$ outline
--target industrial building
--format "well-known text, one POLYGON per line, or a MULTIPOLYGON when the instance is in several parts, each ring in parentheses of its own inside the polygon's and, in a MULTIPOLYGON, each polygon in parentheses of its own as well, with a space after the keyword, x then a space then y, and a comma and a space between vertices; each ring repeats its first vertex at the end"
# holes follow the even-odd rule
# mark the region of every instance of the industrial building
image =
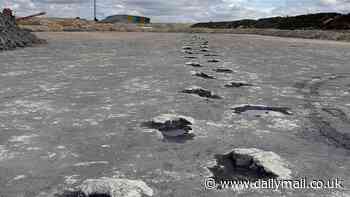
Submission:
POLYGON ((149 24, 151 21, 151 19, 146 17, 139 16, 125 15, 111 15, 113 16, 109 16, 105 19, 100 22, 109 23, 130 23, 145 24, 149 24))

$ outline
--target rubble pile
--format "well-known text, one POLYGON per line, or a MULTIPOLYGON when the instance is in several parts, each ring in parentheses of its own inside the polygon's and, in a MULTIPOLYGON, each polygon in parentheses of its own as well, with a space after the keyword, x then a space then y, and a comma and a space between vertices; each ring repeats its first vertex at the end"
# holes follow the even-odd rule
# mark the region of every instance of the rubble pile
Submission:
POLYGON ((4 13, 0 13, 0 51, 3 50, 16 49, 14 48, 21 47, 32 46, 33 44, 37 44, 44 43, 44 40, 38 39, 35 35, 31 33, 27 30, 22 29, 17 26, 16 21, 14 16, 4 13))

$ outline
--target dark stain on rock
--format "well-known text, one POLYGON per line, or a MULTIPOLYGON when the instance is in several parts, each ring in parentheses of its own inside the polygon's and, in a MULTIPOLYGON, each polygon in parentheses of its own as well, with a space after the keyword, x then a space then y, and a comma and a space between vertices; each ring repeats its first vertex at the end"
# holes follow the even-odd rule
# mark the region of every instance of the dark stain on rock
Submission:
POLYGON ((215 69, 212 70, 219 73, 232 73, 234 72, 230 69, 224 68, 217 68, 215 69))
POLYGON ((187 62, 186 64, 187 66, 198 67, 202 67, 200 63, 196 62, 187 62))
POLYGON ((193 72, 192 75, 195 76, 200 77, 206 79, 215 79, 215 77, 202 72, 193 72))
POLYGON ((230 83, 225 85, 225 87, 230 88, 238 88, 246 86, 252 86, 254 85, 243 82, 230 82, 230 83))

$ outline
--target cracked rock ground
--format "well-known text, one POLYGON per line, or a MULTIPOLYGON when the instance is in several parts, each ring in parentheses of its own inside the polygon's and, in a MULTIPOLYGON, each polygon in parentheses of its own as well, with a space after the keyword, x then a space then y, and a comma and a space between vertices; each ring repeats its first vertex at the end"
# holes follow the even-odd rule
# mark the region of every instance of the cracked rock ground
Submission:
POLYGON ((242 196, 296 197, 303 196, 342 197, 350 195, 349 189, 329 190, 284 190, 278 191, 260 190, 238 191, 224 190, 218 191, 206 190, 203 185, 204 178, 215 175, 207 168, 216 167, 217 176, 230 177, 234 175, 241 178, 254 177, 315 177, 325 180, 336 178, 343 178, 346 189, 350 187, 349 131, 350 103, 349 75, 350 43, 228 34, 179 34, 143 33, 91 33, 36 33, 38 37, 48 41, 47 45, 0 53, 0 197, 47 197, 67 191, 79 192, 79 187, 87 180, 100 180, 104 177, 112 177, 104 185, 110 185, 116 180, 139 180, 146 184, 132 193, 139 196, 141 190, 156 197, 170 196, 179 197, 213 197, 242 196), (192 125, 185 123, 196 135, 193 139, 178 143, 160 140, 157 135, 162 133, 159 129, 173 128, 173 126, 151 128, 139 125, 163 114, 174 114, 184 116, 192 125), (220 95, 221 99, 206 99, 180 92, 190 86, 198 86, 220 95), (185 66, 186 60, 183 55, 187 53, 194 53, 202 67, 185 66), (226 88, 225 83, 245 81, 255 85, 250 87, 226 88), (260 149, 259 154, 246 152, 239 157, 232 157, 233 150, 260 149), (212 75, 217 80, 207 80, 190 74, 192 70, 212 75), (212 58, 207 54, 220 56, 220 62, 214 64, 206 62, 212 58), (216 68, 224 68, 233 71, 229 73, 212 72, 216 68), (240 167, 238 171, 230 170, 234 160, 240 167), (204 44, 209 47, 210 52, 202 52, 199 47, 204 44), (287 113, 279 107, 291 109, 292 114, 287 113), (182 49, 184 43, 192 49, 182 49), (253 107, 243 107, 242 103, 253 107), (259 108, 262 106, 279 108, 259 108))

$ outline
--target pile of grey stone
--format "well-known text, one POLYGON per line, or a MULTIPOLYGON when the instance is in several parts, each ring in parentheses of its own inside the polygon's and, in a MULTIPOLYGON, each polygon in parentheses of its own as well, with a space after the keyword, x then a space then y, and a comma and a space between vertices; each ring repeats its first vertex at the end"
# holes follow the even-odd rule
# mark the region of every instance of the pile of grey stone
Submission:
POLYGON ((36 36, 27 30, 22 29, 17 26, 16 24, 16 20, 14 16, 7 14, 3 12, 2 14, 0 11, 0 51, 14 49, 18 47, 22 47, 31 46, 35 44, 40 44, 45 43, 45 41, 37 38, 36 36))

